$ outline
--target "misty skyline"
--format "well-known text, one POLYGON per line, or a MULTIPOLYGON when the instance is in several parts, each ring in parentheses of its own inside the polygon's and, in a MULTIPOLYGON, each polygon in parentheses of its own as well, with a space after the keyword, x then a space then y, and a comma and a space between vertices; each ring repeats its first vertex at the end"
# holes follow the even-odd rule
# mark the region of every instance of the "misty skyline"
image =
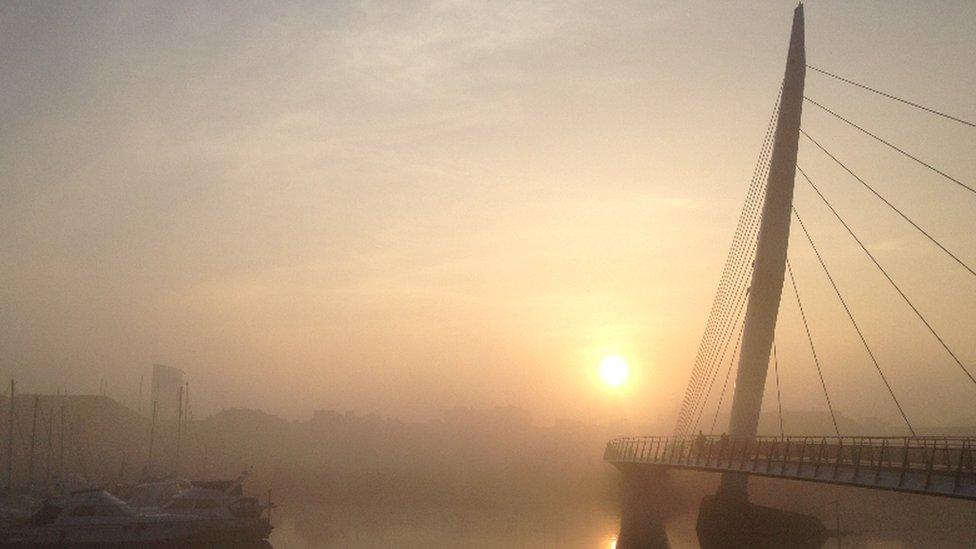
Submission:
MULTIPOLYGON (((455 405, 518 405, 542 419, 618 417, 668 426, 676 413, 781 79, 793 3, 520 3, 486 6, 468 2, 308 4, 4 4, 0 14, 0 159, 3 163, 0 209, 0 373, 28 391, 95 392, 104 377, 111 393, 133 399, 152 362, 179 366, 190 377, 197 412, 242 405, 305 418, 315 409, 348 409, 407 417, 431 417, 455 405), (627 357, 634 376, 628 387, 610 391, 597 380, 597 364, 608 353, 627 357)), ((808 63, 974 118, 976 4, 959 3, 807 2, 808 63)), ((798 179, 796 200, 895 387, 918 424, 945 423, 976 415, 969 385, 798 179)), ((973 280, 927 245, 812 148, 801 142, 800 159, 968 364, 976 368, 973 280)), ((807 105, 802 124, 970 263, 976 262, 976 201, 807 105)), ((792 235, 791 254, 837 411, 852 417, 898 419, 805 243, 792 235)), ((976 177, 973 137, 966 131, 809 75, 807 93, 968 182, 976 177)), ((787 292, 780 317, 784 407, 824 409, 795 305, 787 292)))

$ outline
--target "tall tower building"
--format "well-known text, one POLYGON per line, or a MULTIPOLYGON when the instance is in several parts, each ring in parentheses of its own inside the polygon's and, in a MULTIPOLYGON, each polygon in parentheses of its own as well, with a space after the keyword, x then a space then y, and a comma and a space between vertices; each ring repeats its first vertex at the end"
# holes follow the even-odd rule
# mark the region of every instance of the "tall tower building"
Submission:
POLYGON ((153 364, 151 390, 150 414, 152 409, 152 402, 156 402, 157 410, 157 417, 163 421, 176 419, 179 412, 180 390, 184 383, 184 372, 180 369, 160 364, 153 364))

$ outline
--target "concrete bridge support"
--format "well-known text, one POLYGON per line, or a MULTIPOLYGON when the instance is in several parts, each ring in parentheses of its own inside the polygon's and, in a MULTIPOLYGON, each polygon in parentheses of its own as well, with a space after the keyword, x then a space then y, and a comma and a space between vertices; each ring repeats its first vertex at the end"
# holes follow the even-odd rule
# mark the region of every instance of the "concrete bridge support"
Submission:
MULTIPOLYGON (((759 417, 784 280, 791 219, 795 172, 805 77, 805 52, 803 4, 795 8, 784 79, 756 251, 731 410, 729 437, 741 440, 749 440, 756 436, 759 417)), ((728 497, 747 498, 747 477, 732 473, 724 476, 720 490, 728 497)))

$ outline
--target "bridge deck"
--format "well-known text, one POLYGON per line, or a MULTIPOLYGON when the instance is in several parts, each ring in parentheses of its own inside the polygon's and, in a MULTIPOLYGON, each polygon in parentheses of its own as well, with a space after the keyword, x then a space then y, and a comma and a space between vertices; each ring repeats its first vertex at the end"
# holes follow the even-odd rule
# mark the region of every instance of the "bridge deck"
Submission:
POLYGON ((663 437, 635 437, 614 439, 607 444, 604 459, 620 468, 640 466, 696 470, 714 472, 739 472, 752 475, 818 482, 976 500, 976 472, 973 452, 976 438, 928 437, 759 437, 749 440, 712 436, 685 438, 663 437))

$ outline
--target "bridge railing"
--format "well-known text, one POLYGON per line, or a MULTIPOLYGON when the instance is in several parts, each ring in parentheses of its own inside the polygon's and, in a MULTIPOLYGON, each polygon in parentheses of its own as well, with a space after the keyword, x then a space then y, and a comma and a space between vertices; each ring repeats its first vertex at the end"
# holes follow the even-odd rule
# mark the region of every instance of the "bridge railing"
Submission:
POLYGON ((604 460, 617 463, 644 463, 714 470, 727 470, 810 478, 837 477, 842 472, 860 483, 866 473, 874 472, 874 482, 879 482, 883 472, 891 482, 896 478, 899 486, 915 478, 923 478, 927 489, 934 476, 943 479, 950 477, 956 490, 964 483, 976 486, 976 437, 756 437, 749 440, 723 436, 662 437, 622 437, 610 441, 606 448, 604 460))

